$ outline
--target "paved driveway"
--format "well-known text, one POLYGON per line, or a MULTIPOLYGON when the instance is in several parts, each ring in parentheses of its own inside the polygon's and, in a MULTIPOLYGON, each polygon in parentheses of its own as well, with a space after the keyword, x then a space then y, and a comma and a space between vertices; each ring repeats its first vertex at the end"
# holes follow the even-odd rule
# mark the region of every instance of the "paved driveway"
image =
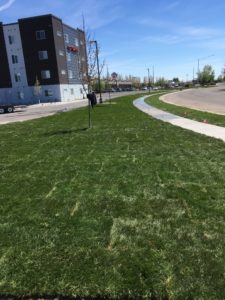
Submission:
MULTIPOLYGON (((17 107, 16 108, 15 112, 10 114, 0 114, 0 124, 6 124, 16 122, 23 121, 40 118, 45 116, 52 115, 58 112, 61 112, 70 110, 85 106, 87 106, 88 102, 86 99, 84 100, 78 100, 71 102, 65 102, 51 103, 32 105, 31 106, 17 107)), ((143 91, 141 92, 128 92, 110 93, 110 95, 111 99, 122 96, 126 95, 130 95, 134 93, 143 93, 143 91)), ((109 94, 105 92, 102 96, 103 100, 104 101, 109 100, 109 94)), ((96 98, 99 98, 98 94, 96 98)))
POLYGON ((199 110, 204 111, 225 115, 225 84, 223 83, 214 87, 206 88, 197 88, 183 91, 162 96, 161 99, 166 102, 180 106, 182 106, 199 110))

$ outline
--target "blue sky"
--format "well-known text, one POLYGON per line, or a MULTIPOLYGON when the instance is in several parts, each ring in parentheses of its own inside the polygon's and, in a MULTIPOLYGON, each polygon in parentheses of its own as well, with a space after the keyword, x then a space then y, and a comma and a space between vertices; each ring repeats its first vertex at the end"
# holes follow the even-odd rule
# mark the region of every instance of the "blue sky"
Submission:
POLYGON ((101 52, 100 59, 106 61, 110 73, 115 72, 125 75, 132 75, 142 77, 147 76, 147 67, 151 73, 154 65, 156 77, 163 77, 170 79, 177 77, 184 80, 193 78, 193 70, 197 73, 198 59, 201 68, 206 64, 211 64, 216 72, 216 76, 220 75, 221 71, 225 64, 225 0, 219 0, 176 0, 159 0, 155 1, 150 0, 58 0, 0 0, 0 21, 4 23, 15 22, 19 18, 51 13, 59 17, 68 25, 82 28, 82 13, 85 17, 86 27, 101 46, 101 52))

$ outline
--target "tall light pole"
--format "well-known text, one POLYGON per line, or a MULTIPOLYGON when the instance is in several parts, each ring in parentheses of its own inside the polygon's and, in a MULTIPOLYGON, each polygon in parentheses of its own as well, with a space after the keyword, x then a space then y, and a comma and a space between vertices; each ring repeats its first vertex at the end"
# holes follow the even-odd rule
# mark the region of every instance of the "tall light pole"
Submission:
POLYGON ((200 69, 199 66, 199 61, 204 60, 213 56, 215 55, 213 54, 210 55, 202 58, 198 58, 198 84, 199 82, 200 69))
POLYGON ((148 74, 148 88, 150 94, 150 81, 149 68, 147 68, 148 74))
POLYGON ((98 84, 100 96, 99 102, 101 103, 103 102, 102 99, 101 85, 100 78, 99 62, 99 57, 98 44, 96 40, 92 40, 94 41, 90 41, 90 43, 94 43, 96 48, 96 56, 97 64, 98 80, 98 84))
POLYGON ((154 65, 153 64, 152 69, 153 83, 153 87, 154 85, 154 80, 155 74, 154 65))

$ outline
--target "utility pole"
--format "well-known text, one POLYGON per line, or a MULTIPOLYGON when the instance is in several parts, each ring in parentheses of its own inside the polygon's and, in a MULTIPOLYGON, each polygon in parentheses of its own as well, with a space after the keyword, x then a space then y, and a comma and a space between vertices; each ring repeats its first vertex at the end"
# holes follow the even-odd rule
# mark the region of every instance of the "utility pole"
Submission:
POLYGON ((154 69, 154 65, 153 64, 152 69, 153 83, 154 86, 154 78, 155 76, 154 71, 155 73, 154 69))
POLYGON ((147 68, 148 74, 148 88, 150 94, 150 81, 149 68, 147 68))
MULTIPOLYGON (((82 24, 84 35, 85 51, 86 55, 85 55, 87 60, 86 64, 90 62, 88 62, 87 53, 86 47, 87 45, 86 40, 86 36, 85 19, 83 13, 82 16, 82 24)), ((89 72, 87 64, 85 67, 87 82, 87 92, 84 84, 84 91, 86 92, 86 96, 90 93, 89 76, 89 72)), ((91 114, 91 102, 89 98, 88 101, 88 128, 90 129, 92 127, 91 114)), ((83 68, 80 64, 80 66, 83 71, 83 68)), ((81 65, 80 59, 79 57, 79 62, 81 65)), ((81 76, 83 77, 83 73, 81 76)), ((84 98, 84 93, 83 96, 84 98)))

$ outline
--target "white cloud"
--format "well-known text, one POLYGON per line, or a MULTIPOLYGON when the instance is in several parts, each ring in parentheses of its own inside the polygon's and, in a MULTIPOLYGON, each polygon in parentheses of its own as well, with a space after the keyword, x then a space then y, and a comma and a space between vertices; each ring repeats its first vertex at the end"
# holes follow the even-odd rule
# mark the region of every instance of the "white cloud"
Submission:
POLYGON ((149 17, 148 18, 144 18, 140 19, 137 21, 140 25, 144 25, 158 28, 169 28, 173 26, 173 24, 172 23, 159 18, 155 18, 149 17))
POLYGON ((183 26, 174 22, 168 21, 161 19, 160 19, 149 17, 150 18, 145 18, 138 20, 139 25, 144 25, 149 27, 153 27, 166 30, 168 33, 168 35, 175 35, 181 37, 178 39, 184 40, 191 39, 195 40, 197 39, 201 40, 208 39, 215 37, 221 34, 220 30, 212 28, 207 27, 193 26, 183 26))
POLYGON ((219 34, 219 31, 211 28, 203 27, 185 26, 187 27, 181 27, 177 30, 180 34, 184 34, 184 35, 189 37, 205 39, 206 38, 210 38, 219 34))
POLYGON ((0 11, 2 11, 7 9, 16 1, 14 0, 8 0, 5 4, 1 5, 0 6, 0 11))
MULTIPOLYGON (((148 35, 142 38, 141 37, 141 42, 149 42, 159 44, 171 45, 180 44, 185 44, 190 46, 199 47, 199 46, 209 48, 209 47, 217 49, 224 49, 224 39, 225 33, 219 29, 212 28, 208 27, 194 26, 182 26, 175 25, 171 26, 167 26, 167 30, 164 30, 164 34, 160 33, 156 34, 148 35), (217 42, 220 41, 220 43, 217 42)), ((158 24, 156 20, 155 26, 162 27, 166 27, 164 23, 159 23, 158 24)), ((154 19, 149 19, 148 26, 152 22, 154 25, 154 19)), ((147 20, 142 22, 147 24, 147 20)))
POLYGON ((167 34, 165 35, 161 35, 153 36, 155 35, 145 36, 142 40, 142 42, 146 42, 157 43, 169 45, 178 44, 184 41, 185 39, 181 36, 171 34, 167 34))
POLYGON ((122 17, 123 13, 123 11, 121 8, 121 2, 118 0, 113 1, 115 2, 101 1, 97 2, 96 0, 81 0, 76 6, 76 13, 74 14, 69 14, 65 19, 64 17, 65 22, 70 23, 71 23, 71 20, 75 20, 79 19, 81 20, 83 14, 84 16, 87 29, 88 28, 96 29, 104 26, 105 25, 109 24, 122 17))
POLYGON ((207 49, 211 51, 224 50, 225 50, 225 37, 220 37, 222 38, 210 40, 206 41, 196 44, 197 47, 207 49))
POLYGON ((176 2, 173 2, 164 7, 164 10, 167 11, 175 9, 178 5, 179 7, 180 2, 178 1, 174 1, 176 2))

